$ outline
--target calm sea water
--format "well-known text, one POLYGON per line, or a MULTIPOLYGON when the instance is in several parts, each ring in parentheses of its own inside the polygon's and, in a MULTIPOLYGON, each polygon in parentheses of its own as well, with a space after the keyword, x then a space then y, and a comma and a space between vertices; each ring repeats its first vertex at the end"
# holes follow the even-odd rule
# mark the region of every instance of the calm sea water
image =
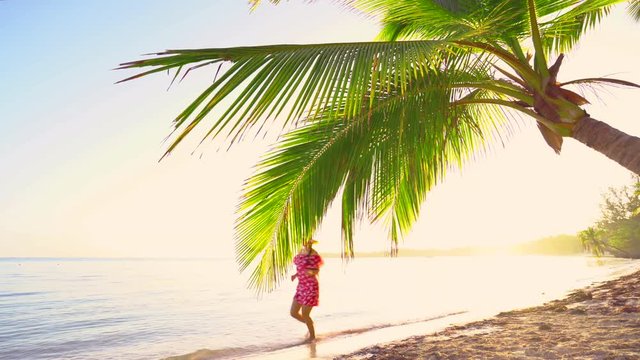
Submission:
MULTIPOLYGON (((274 292, 259 297, 245 287, 246 279, 238 273, 232 260, 220 259, 179 260, 103 259, 0 259, 0 359, 157 359, 209 349, 209 355, 234 357, 269 353, 297 345, 307 332, 304 326, 289 317, 288 311, 296 285, 287 281, 274 292)), ((348 337, 367 330, 445 319, 459 313, 486 315, 510 309, 534 305, 563 296, 570 290, 626 273, 640 267, 638 262, 615 259, 598 260, 585 257, 485 257, 382 258, 362 258, 344 266, 340 259, 327 259, 321 271, 321 305, 312 312, 321 341, 348 337)))

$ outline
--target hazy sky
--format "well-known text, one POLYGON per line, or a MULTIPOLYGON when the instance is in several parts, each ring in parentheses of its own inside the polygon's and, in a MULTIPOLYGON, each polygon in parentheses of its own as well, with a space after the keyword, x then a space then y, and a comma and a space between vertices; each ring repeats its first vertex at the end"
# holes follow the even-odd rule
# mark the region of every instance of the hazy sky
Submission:
MULTIPOLYGON (((186 144, 168 159, 157 162, 166 146, 161 142, 169 132, 171 119, 212 80, 215 69, 201 69, 167 92, 170 76, 159 75, 119 85, 113 83, 133 73, 113 70, 119 63, 138 59, 142 54, 173 48, 218 47, 280 43, 310 43, 372 40, 377 32, 377 24, 321 0, 310 5, 298 0, 275 7, 266 4, 251 14, 245 0, 206 0, 164 1, 8 0, 0 2, 0 256, 233 256, 233 214, 242 183, 268 144, 264 142, 243 143, 228 152, 218 151, 214 143, 202 147, 192 156, 193 144, 186 144)), ((562 233, 572 234, 591 224, 598 217, 601 194, 607 187, 630 183, 630 174, 624 168, 572 139, 566 140, 562 155, 557 156, 547 147, 530 119, 508 142, 466 167, 461 174, 453 173, 427 198, 421 218, 402 247, 448 247, 519 242, 562 233)), ((609 75, 640 83, 640 25, 632 22, 621 7, 595 32, 584 38, 577 50, 567 55, 559 80, 609 75)), ((611 88, 585 93, 592 103, 586 110, 594 117, 631 134, 640 136, 637 108, 640 90, 611 88)), ((318 235, 320 251, 338 251, 340 240, 338 212, 332 210, 318 235)), ((356 250, 386 250, 385 231, 367 226, 357 236, 356 250)))

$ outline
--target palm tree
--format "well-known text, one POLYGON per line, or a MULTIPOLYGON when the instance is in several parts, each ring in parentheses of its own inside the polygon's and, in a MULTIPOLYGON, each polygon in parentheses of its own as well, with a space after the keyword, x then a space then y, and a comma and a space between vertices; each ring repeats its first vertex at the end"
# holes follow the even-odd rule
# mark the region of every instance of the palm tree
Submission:
MULTIPOLYGON (((124 81, 163 71, 175 70, 174 80, 195 68, 214 64, 217 79, 174 120, 176 134, 164 155, 168 154, 195 128, 226 99, 232 99, 208 127, 204 138, 224 137, 231 144, 248 135, 267 131, 275 120, 288 131, 258 165, 256 174, 249 178, 239 205, 236 229, 236 254, 241 270, 254 266, 250 282, 260 291, 272 289, 285 275, 291 259, 303 240, 315 231, 333 199, 341 195, 343 257, 353 257, 353 230, 356 220, 365 217, 372 221, 385 222, 394 253, 398 241, 416 220, 427 192, 444 177, 447 169, 462 166, 470 157, 511 133, 514 123, 523 115, 534 120, 548 145, 559 154, 565 137, 572 137, 635 172, 640 174, 640 140, 593 118, 581 107, 588 101, 569 87, 599 84, 639 87, 624 80, 594 77, 559 83, 557 79, 564 55, 621 0, 335 0, 345 5, 381 19, 382 29, 376 42, 302 45, 282 45, 212 49, 170 50, 154 54, 151 58, 121 64, 120 69, 147 68, 124 81)), ((638 16, 638 1, 632 1, 629 9, 638 16)))
POLYGON ((626 220, 618 224, 618 227, 608 232, 602 228, 594 227, 590 227, 578 233, 578 237, 580 240, 584 249, 599 257, 606 253, 610 253, 619 257, 625 257, 638 258, 637 241, 636 234, 638 234, 638 221, 626 220), (619 245, 623 246, 615 246, 614 243, 619 245))
POLYGON ((579 232, 578 237, 581 241, 582 245, 585 250, 590 252, 597 256, 603 256, 607 249, 607 242, 602 235, 604 235, 603 231, 594 227, 590 227, 585 230, 579 232))

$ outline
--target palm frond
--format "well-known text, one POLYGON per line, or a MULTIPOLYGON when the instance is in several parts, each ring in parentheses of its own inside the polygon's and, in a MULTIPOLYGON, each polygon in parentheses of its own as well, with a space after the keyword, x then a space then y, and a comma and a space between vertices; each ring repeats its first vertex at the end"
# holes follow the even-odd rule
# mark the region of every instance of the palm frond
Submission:
MULTIPOLYGON (((284 276, 294 254, 301 245, 301 241, 313 233, 342 185, 346 183, 368 185, 370 178, 367 163, 372 146, 371 141, 385 124, 373 119, 374 114, 384 113, 384 108, 403 101, 399 96, 385 100, 374 109, 371 115, 364 113, 349 121, 345 117, 321 118, 311 120, 304 126, 287 134, 257 167, 258 172, 247 181, 241 204, 236 229, 236 256, 242 270, 255 263, 249 285, 261 291, 272 290, 284 276)), ((358 211, 359 205, 349 209, 343 205, 343 211, 351 215, 358 211)), ((352 188, 351 194, 360 198, 367 193, 352 188)))
POLYGON ((587 84, 585 85, 594 84, 606 84, 614 86, 616 85, 620 86, 633 87, 640 88, 640 85, 629 81, 618 79, 600 77, 602 78, 591 78, 577 79, 570 81, 561 83, 560 86, 587 84))
POLYGON ((623 0, 589 0, 581 2, 574 7, 560 14, 551 15, 551 19, 541 23, 543 45, 547 55, 554 53, 557 54, 571 50, 573 47, 588 30, 594 28, 610 11, 613 5, 625 1, 623 0))
POLYGON ((238 209, 239 215, 236 227, 236 257, 242 271, 253 263, 257 264, 250 278, 250 285, 260 291, 272 290, 284 275, 294 254, 301 245, 301 241, 313 233, 342 183, 346 174, 344 162, 339 161, 345 148, 344 134, 351 128, 340 122, 318 122, 287 134, 283 140, 258 166, 258 173, 247 181, 242 201, 238 209))
POLYGON ((444 176, 448 167, 455 165, 461 166, 464 158, 478 149, 472 145, 476 137, 481 136, 481 132, 474 132, 469 129, 478 129, 476 120, 467 116, 469 107, 452 107, 451 103, 462 97, 468 96, 469 89, 456 87, 462 83, 477 83, 489 79, 488 64, 478 57, 452 57, 445 60, 446 67, 424 79, 417 85, 422 89, 419 97, 406 99, 398 109, 394 109, 388 116, 397 120, 385 126, 385 141, 392 145, 383 147, 377 154, 374 164, 374 178, 369 209, 370 218, 374 221, 382 218, 388 227, 393 250, 398 242, 410 229, 419 216, 419 210, 426 197, 427 192, 444 176), (467 149, 462 143, 470 145, 467 149))
POLYGON ((391 3, 387 1, 361 1, 360 8, 370 13, 384 12, 382 19, 383 27, 378 37, 382 40, 392 40, 417 38, 421 39, 464 38, 469 38, 476 30, 473 23, 459 14, 444 7, 436 2, 402 0, 391 3))
MULTIPOLYGON (((250 5, 252 9, 254 9, 264 1, 268 1, 269 3, 276 4, 276 5, 280 3, 282 1, 280 0, 248 0, 248 2, 250 5)), ((307 2, 312 2, 312 0, 307 0, 307 2)))
MULTIPOLYGON (((503 42, 508 39, 515 39, 522 40, 532 36, 526 0, 489 0, 480 2, 472 0, 435 0, 431 1, 391 0, 356 0, 348 2, 367 13, 380 17, 383 27, 378 39, 385 40, 410 39, 461 39, 474 41, 485 40, 491 43, 500 38, 503 42)), ((541 18, 550 16, 555 18, 558 14, 572 9, 582 2, 578 0, 539 0, 534 3, 537 16, 541 18)), ((584 8, 594 8, 595 4, 579 5, 584 8)))
POLYGON ((236 141, 249 130, 263 124, 267 119, 277 117, 289 106, 289 113, 283 126, 303 118, 318 116, 318 112, 328 108, 337 108, 337 103, 345 107, 345 115, 349 117, 358 116, 365 95, 390 87, 391 82, 402 84, 400 90, 414 78, 430 67, 444 43, 432 41, 412 41, 306 45, 282 45, 223 49, 171 50, 155 54, 154 58, 121 64, 120 69, 142 68, 151 67, 152 69, 123 80, 124 81, 161 71, 173 69, 177 72, 204 63, 214 64, 224 62, 233 63, 228 70, 189 105, 174 121, 174 128, 180 131, 167 150, 167 155, 209 114, 227 97, 236 97, 209 129, 204 138, 215 137, 224 132, 227 138, 236 141), (375 88, 368 88, 373 79, 379 86, 375 88))
POLYGON ((369 13, 379 14, 383 27, 378 38, 384 40, 409 39, 445 39, 449 40, 460 39, 475 41, 482 39, 491 39, 522 36, 524 32, 526 23, 524 15, 522 1, 500 2, 492 3, 488 1, 482 4, 475 1, 416 1, 406 0, 396 1, 380 0, 374 1, 362 0, 356 2, 360 8, 369 13))
POLYGON ((633 1, 629 1, 628 10, 631 15, 636 21, 640 21, 640 0, 631 0, 633 1))

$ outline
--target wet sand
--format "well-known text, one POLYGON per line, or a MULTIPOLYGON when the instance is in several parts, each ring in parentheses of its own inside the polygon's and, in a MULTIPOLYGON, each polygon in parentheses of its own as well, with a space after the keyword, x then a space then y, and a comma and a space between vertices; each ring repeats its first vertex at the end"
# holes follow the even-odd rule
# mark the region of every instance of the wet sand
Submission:
POLYGON ((550 302, 541 306, 502 313, 490 319, 452 327, 429 335, 416 336, 398 341, 365 348, 353 353, 336 357, 341 360, 380 359, 567 359, 640 359, 640 271, 603 283, 597 283, 587 288, 573 292, 564 299, 550 302))

